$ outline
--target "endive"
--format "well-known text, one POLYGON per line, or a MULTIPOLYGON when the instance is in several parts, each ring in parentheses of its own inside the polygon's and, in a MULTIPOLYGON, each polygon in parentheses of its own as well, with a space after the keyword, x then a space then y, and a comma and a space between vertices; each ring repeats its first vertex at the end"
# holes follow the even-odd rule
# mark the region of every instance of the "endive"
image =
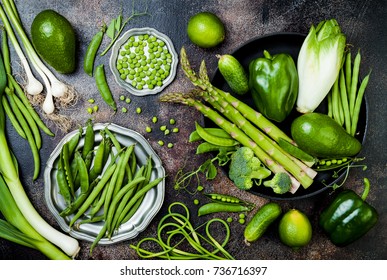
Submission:
POLYGON ((342 65, 346 40, 346 36, 342 33, 339 25, 335 19, 321 21, 316 28, 312 25, 308 34, 301 47, 298 58, 297 65, 299 77, 299 91, 296 105, 299 112, 304 113, 313 112, 319 106, 330 90, 336 80, 342 65))

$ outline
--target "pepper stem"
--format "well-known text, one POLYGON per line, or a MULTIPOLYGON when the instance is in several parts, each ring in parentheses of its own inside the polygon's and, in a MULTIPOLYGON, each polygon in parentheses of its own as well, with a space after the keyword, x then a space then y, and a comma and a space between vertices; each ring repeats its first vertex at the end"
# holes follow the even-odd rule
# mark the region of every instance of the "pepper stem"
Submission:
POLYGON ((363 180, 364 184, 364 189, 363 193, 361 197, 361 198, 364 202, 367 197, 369 193, 370 187, 370 183, 368 178, 364 178, 363 180))

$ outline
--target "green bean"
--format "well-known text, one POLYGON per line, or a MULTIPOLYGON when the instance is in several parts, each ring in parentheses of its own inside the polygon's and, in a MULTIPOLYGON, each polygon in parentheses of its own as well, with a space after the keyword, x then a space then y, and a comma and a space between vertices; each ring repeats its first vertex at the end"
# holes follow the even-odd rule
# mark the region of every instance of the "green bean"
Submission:
POLYGON ((13 97, 13 93, 12 93, 6 90, 7 95, 9 96, 10 106, 14 112, 20 124, 24 131, 31 150, 33 156, 34 166, 33 180, 35 180, 38 178, 40 171, 40 157, 37 145, 36 144, 31 130, 28 124, 23 115, 20 111, 19 107, 16 104, 13 97))
POLYGON ((228 243, 230 235, 230 229, 228 224, 224 221, 220 219, 211 219, 204 224, 196 228, 194 228, 190 221, 189 209, 183 204, 179 202, 175 202, 170 205, 168 209, 168 214, 161 219, 158 225, 157 234, 157 238, 145 238, 141 240, 135 245, 129 245, 134 249, 141 258, 155 258, 181 260, 186 259, 213 259, 217 260, 228 259, 235 259, 224 248, 228 243), (214 223, 219 223, 224 226, 225 231, 225 237, 222 243, 220 243, 210 234, 210 226, 214 223), (162 250, 158 252, 150 252, 140 247, 145 242, 153 242, 160 246, 162 250), (193 248, 194 252, 189 252, 177 248, 183 241, 187 241, 189 245, 193 248), (177 206, 182 207, 185 212, 185 215, 172 211, 172 207, 177 206), (204 226, 205 228, 206 237, 198 233, 197 229, 204 226), (176 234, 180 239, 177 243, 173 240, 176 234), (166 239, 164 241, 164 235, 166 239))
POLYGON ((95 68, 95 79, 97 87, 104 101, 115 111, 117 110, 117 106, 107 82, 104 68, 104 64, 101 64, 95 68))
POLYGON ((351 91, 351 87, 352 69, 352 63, 351 52, 349 49, 348 51, 345 58, 345 68, 346 86, 347 92, 350 93, 351 91))
MULTIPOLYGON (((108 188, 104 187, 100 196, 95 202, 91 208, 89 214, 89 215, 92 219, 101 209, 104 203, 104 201, 106 197, 106 195, 108 188)), ((104 214, 100 215, 103 217, 104 217, 104 214)))
POLYGON ((86 129, 84 139, 84 144, 82 150, 82 156, 85 160, 85 158, 89 153, 91 151, 94 149, 95 141, 95 134, 92 121, 91 119, 88 119, 86 123, 86 129))
POLYGON ((213 202, 202 205, 198 210, 198 216, 201 216, 213 213, 224 212, 240 212, 249 211, 252 209, 251 208, 245 205, 241 204, 230 204, 222 203, 213 202))
POLYGON ((358 83, 360 66, 361 58, 360 50, 359 49, 355 57, 353 67, 351 85, 351 90, 349 94, 349 106, 350 114, 353 115, 353 113, 355 105, 356 95, 358 88, 358 83))
POLYGON ((107 214, 105 220, 106 225, 107 223, 107 230, 109 238, 110 238, 113 233, 112 227, 113 217, 114 214, 117 208, 117 205, 122 197, 124 196, 127 191, 133 188, 138 184, 146 179, 145 177, 139 177, 135 179, 126 184, 123 188, 121 188, 113 198, 112 202, 106 210, 107 214))
POLYGON ((99 31, 94 35, 90 43, 89 44, 85 55, 83 67, 85 72, 86 73, 90 76, 93 76, 94 64, 96 57, 97 52, 101 44, 104 34, 106 31, 106 26, 104 23, 103 25, 99 31))
POLYGON ((6 114, 10 120, 12 125, 17 133, 23 138, 26 139, 26 136, 23 129, 20 124, 17 118, 11 108, 8 101, 7 97, 4 94, 2 97, 2 101, 3 107, 6 113, 6 114))
POLYGON ((125 152, 123 156, 123 158, 119 172, 117 178, 115 185, 113 196, 116 196, 120 189, 123 184, 124 179, 126 172, 126 167, 128 163, 129 159, 129 158, 133 152, 134 148, 134 145, 130 145, 132 146, 127 147, 125 152))
POLYGON ((116 164, 112 164, 103 174, 103 175, 98 183, 95 187, 82 205, 78 210, 76 214, 72 219, 70 222, 69 226, 72 227, 72 226, 75 222, 89 207, 94 200, 102 190, 113 174, 116 168, 116 164))
POLYGON ((37 148, 40 149, 42 144, 42 141, 39 129, 36 123, 33 119, 29 112, 22 102, 20 100, 17 95, 13 95, 13 96, 15 103, 18 107, 25 118, 33 134, 37 148))
POLYGON ((114 146, 117 150, 118 151, 122 149, 121 146, 121 145, 116 137, 108 128, 107 126, 104 130, 107 135, 108 135, 112 142, 114 146))
POLYGON ((360 111, 361 106, 366 87, 367 87, 369 80, 369 79, 371 72, 369 72, 366 76, 361 83, 359 90, 356 97, 356 100, 352 117, 351 131, 351 135, 354 136, 356 133, 357 127, 360 111))
POLYGON ((103 215, 98 215, 100 216, 94 216, 90 218, 81 220, 74 225, 74 226, 78 231, 79 229, 80 225, 90 223, 95 223, 103 221, 104 217, 103 215))
POLYGON ((89 254, 91 255, 93 250, 95 247, 106 233, 107 229, 107 225, 105 222, 99 233, 94 240, 90 247, 89 254))
MULTIPOLYGON (((134 193, 142 188, 145 184, 149 183, 151 177, 152 167, 152 162, 151 158, 148 158, 147 163, 145 167, 143 165, 140 169, 139 172, 136 173, 135 178, 143 175, 145 178, 145 180, 135 188, 134 188, 130 190, 125 194, 117 208, 117 210, 114 216, 112 226, 113 229, 118 229, 118 228, 123 222, 125 220, 127 221, 130 217, 127 218, 127 214, 123 211, 128 202, 132 197, 134 193)), ((133 214, 137 211, 138 207, 141 203, 143 198, 145 195, 144 196, 139 198, 136 203, 130 210, 131 213, 133 208, 133 214)))
POLYGON ((340 113, 341 103, 339 89, 339 76, 338 76, 332 88, 332 111, 334 119, 341 125, 345 124, 344 123, 344 119, 342 118, 341 117, 340 113))
MULTIPOLYGON (((107 187, 108 188, 104 203, 104 209, 109 209, 109 206, 114 196, 114 194, 116 186, 117 179, 119 175, 119 173, 121 173, 123 169, 123 165, 124 157, 120 157, 118 160, 117 165, 117 167, 114 172, 111 179, 108 184, 107 187)), ((105 211, 105 220, 107 216, 107 211, 105 211)))
POLYGON ((348 97, 345 84, 344 70, 342 68, 340 71, 339 85, 340 87, 340 95, 342 107, 344 111, 344 121, 345 127, 347 132, 350 133, 351 129, 351 116, 350 109, 348 103, 348 97))

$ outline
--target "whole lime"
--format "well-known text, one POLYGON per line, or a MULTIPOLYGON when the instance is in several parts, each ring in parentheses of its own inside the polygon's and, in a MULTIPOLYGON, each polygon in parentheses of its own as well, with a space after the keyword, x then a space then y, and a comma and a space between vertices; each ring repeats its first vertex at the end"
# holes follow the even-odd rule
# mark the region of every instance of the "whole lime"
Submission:
POLYGON ((225 38, 225 29, 224 25, 218 16, 210 12, 200 12, 191 17, 188 22, 187 29, 187 33, 190 40, 195 44, 200 47, 205 48, 209 48, 214 47, 221 43, 225 38))
POLYGON ((284 215, 281 219, 279 223, 279 236, 281 241, 286 245, 292 248, 296 249, 305 246, 310 242, 312 235, 312 227, 308 217, 300 211, 296 209, 292 209, 287 212, 284 215))
POLYGON ((70 22, 63 16, 53 10, 44 10, 37 14, 32 23, 31 28, 31 40, 37 52, 42 59, 60 73, 65 73, 63 74, 72 73, 76 68, 76 34, 70 22))

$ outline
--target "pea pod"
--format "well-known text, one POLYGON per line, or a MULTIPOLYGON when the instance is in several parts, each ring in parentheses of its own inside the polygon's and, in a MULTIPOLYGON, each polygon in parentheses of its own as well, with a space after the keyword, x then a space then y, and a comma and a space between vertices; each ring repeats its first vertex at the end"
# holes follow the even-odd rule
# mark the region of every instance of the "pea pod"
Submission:
MULTIPOLYGON (((214 127, 215 128, 209 127, 205 127, 207 128, 203 128, 206 132, 212 135, 224 138, 230 138, 231 140, 231 136, 224 130, 223 129, 214 127)), ((196 130, 194 130, 189 136, 189 142, 193 142, 201 140, 203 140, 200 136, 196 130)))
POLYGON ((211 202, 201 206, 198 210, 198 216, 203 216, 209 214, 223 212, 247 212, 252 210, 252 206, 241 204, 235 204, 216 202, 211 202))
POLYGON ((115 111, 117 110, 117 106, 107 82, 104 68, 104 64, 101 64, 95 68, 95 78, 96 84, 101 96, 106 103, 115 111))
POLYGON ((196 122, 195 121, 196 130, 202 139, 212 144, 220 146, 235 146, 239 144, 239 142, 231 138, 225 138, 216 136, 211 134, 207 132, 196 122))
POLYGON ((221 146, 212 144, 207 142, 202 142, 204 143, 199 144, 196 150, 196 154, 201 154, 205 153, 218 151, 222 150, 228 152, 226 151, 231 151, 236 150, 236 146, 221 146))
POLYGON ((90 43, 89 44, 85 55, 83 67, 85 72, 86 73, 90 76, 93 76, 94 64, 97 52, 101 44, 104 34, 106 30, 106 25, 104 24, 100 30, 93 37, 90 43))

